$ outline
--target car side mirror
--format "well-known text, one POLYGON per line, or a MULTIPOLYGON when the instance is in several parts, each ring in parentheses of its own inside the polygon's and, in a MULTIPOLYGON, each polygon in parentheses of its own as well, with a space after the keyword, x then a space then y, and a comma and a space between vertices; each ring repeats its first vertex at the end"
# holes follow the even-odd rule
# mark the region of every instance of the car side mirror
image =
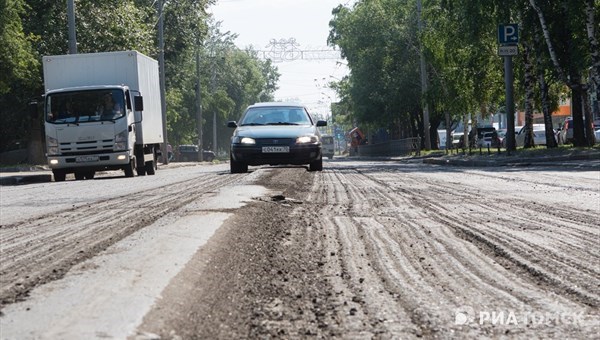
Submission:
POLYGON ((322 127, 327 126, 327 122, 323 120, 318 120, 316 126, 318 127, 322 127))
POLYGON ((230 121, 227 123, 227 127, 232 128, 237 128, 238 126, 236 122, 237 121, 230 121))

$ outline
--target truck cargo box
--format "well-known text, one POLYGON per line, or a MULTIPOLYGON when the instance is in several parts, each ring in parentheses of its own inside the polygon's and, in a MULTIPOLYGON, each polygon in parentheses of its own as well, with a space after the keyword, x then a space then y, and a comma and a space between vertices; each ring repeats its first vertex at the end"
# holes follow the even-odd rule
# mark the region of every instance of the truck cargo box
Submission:
POLYGON ((138 139, 136 144, 151 144, 163 142, 163 125, 160 96, 158 62, 136 51, 119 51, 98 53, 49 56, 43 58, 44 79, 46 92, 53 90, 87 86, 128 86, 131 91, 139 91, 143 97, 144 105, 142 122, 135 128, 142 130, 137 132, 138 139))

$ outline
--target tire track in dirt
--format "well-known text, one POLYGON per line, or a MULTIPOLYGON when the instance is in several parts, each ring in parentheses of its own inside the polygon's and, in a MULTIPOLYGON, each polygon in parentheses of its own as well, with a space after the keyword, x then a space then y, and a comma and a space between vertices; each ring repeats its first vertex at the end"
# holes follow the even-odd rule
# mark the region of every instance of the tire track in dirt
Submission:
POLYGON ((0 230, 0 243, 2 247, 0 262, 0 307, 24 299, 35 286, 61 278, 73 266, 89 258, 136 231, 149 225, 162 216, 223 186, 243 179, 243 176, 222 176, 216 173, 209 173, 197 178, 180 182, 138 193, 137 198, 132 200, 132 195, 117 197, 83 206, 79 206, 52 214, 4 226, 0 230))
MULTIPOLYGON (((562 224, 547 216, 536 222, 538 226, 510 235, 499 222, 489 222, 490 217, 505 211, 511 205, 500 202, 481 203, 482 195, 456 193, 456 189, 435 181, 424 184, 418 175, 404 175, 400 178, 392 173, 365 172, 334 168, 325 172, 314 190, 317 194, 316 201, 337 207, 323 211, 323 224, 329 234, 338 235, 337 240, 329 242, 328 247, 331 252, 340 251, 340 259, 329 268, 334 278, 336 270, 343 273, 334 286, 343 298, 364 295, 360 283, 369 282, 370 287, 382 287, 396 302, 387 304, 387 308, 404 320, 406 314, 412 322, 395 328, 381 316, 377 317, 377 295, 369 294, 362 306, 366 313, 360 314, 357 309, 352 316, 372 326, 362 330, 372 334, 407 334, 433 336, 448 332, 460 332, 464 334, 503 334, 507 329, 494 328, 492 324, 461 326, 454 323, 454 311, 465 306, 486 306, 492 310, 511 310, 523 313, 541 312, 558 313, 575 313, 595 304, 597 290, 598 274, 595 268, 585 269, 585 260, 590 258, 586 250, 587 236, 594 235, 593 224, 585 224, 568 233, 569 223, 562 224), (449 192, 462 198, 458 203, 443 204, 449 199, 449 192), (550 221, 555 221, 552 227, 542 231, 542 235, 535 235, 550 221), (575 291, 568 287, 574 282, 584 287, 575 291), (518 267, 541 268, 536 270, 514 270, 515 263, 518 267), (475 216, 465 221, 465 212, 475 216), (548 297, 547 288, 555 292, 548 297), (547 276, 549 280, 540 280, 540 276, 547 276), (558 276, 566 270, 567 276, 558 276), (556 251, 555 243, 561 245, 556 251)), ((591 332, 589 328, 578 329, 565 324, 535 330, 539 334, 591 332)), ((518 216, 533 215, 530 204, 523 203, 514 214, 518 216)), ((337 314, 341 324, 350 317, 337 314)), ((518 328, 518 332, 527 332, 526 328, 518 328)))
MULTIPOLYGON (((558 220, 544 216, 544 210, 536 209, 544 205, 521 201, 515 205, 499 202, 494 206, 488 205, 478 206, 486 213, 480 214, 480 219, 471 221, 477 227, 455 222, 461 220, 461 215, 453 212, 457 209, 445 209, 423 196, 416 200, 421 208, 435 212, 432 216, 442 219, 442 223, 449 223, 457 230, 470 235, 489 247, 495 255, 502 255, 530 273, 534 279, 556 284, 558 290, 579 296, 579 301, 594 306, 599 306, 600 300, 596 283, 600 275, 597 269, 589 266, 590 258, 599 258, 600 254, 597 246, 599 238, 597 225, 600 225, 600 217, 590 215, 586 221, 576 224, 571 221, 558 220), (490 218, 490 206, 496 211, 508 211, 517 216, 531 216, 530 222, 523 219, 525 227, 515 227, 509 220, 504 223, 493 222, 490 218), (565 277, 579 281, 572 287, 563 281, 565 277)), ((470 204, 474 199, 465 197, 460 205, 468 204, 470 216, 477 215, 476 208, 470 204)), ((430 190, 436 191, 437 185, 430 190)))

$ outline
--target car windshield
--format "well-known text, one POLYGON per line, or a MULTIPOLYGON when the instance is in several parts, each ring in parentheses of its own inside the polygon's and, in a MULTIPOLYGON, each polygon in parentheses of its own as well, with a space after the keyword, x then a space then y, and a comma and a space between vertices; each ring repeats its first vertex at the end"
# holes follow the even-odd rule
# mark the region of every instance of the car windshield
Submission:
POLYGON ((242 126, 267 125, 310 125, 311 123, 310 119, 306 111, 301 107, 254 107, 247 110, 240 124, 242 126))
POLYGON ((120 90, 86 90, 84 91, 77 91, 51 94, 47 96, 46 103, 46 121, 53 123, 81 123, 99 121, 111 121, 125 116, 124 93, 120 90))

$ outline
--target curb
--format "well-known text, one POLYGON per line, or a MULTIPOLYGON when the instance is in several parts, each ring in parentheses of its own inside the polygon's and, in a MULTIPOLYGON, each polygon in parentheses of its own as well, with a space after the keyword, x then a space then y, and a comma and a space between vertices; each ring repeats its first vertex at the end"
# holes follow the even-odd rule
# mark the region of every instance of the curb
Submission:
POLYGON ((457 166, 470 167, 486 167, 515 166, 560 166, 578 168, 600 169, 600 163, 584 164, 578 163, 574 164, 572 161, 582 160, 586 161, 599 159, 596 157, 589 157, 585 155, 581 155, 581 157, 559 157, 537 158, 533 158, 498 160, 468 160, 446 159, 423 159, 424 164, 457 166))
POLYGON ((0 178, 0 186, 20 185, 22 184, 43 183, 52 181, 52 174, 39 174, 37 175, 26 175, 8 176, 0 178))

